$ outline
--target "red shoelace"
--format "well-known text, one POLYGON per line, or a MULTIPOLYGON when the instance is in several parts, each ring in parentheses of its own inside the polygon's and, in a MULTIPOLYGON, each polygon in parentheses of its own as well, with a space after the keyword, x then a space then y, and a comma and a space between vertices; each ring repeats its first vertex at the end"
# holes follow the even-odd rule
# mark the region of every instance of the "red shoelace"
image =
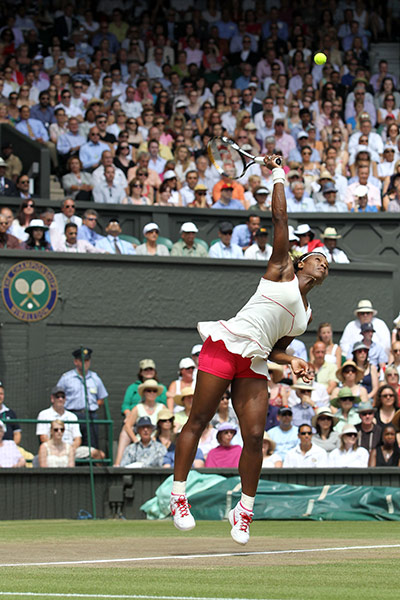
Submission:
POLYGON ((189 510, 191 506, 188 502, 187 498, 185 496, 181 496, 176 500, 175 501, 175 511, 178 510, 180 514, 181 518, 189 515, 189 510))
POLYGON ((244 511, 239 514, 240 518, 240 525, 239 529, 242 531, 247 531, 253 519, 252 520, 252 515, 244 511))

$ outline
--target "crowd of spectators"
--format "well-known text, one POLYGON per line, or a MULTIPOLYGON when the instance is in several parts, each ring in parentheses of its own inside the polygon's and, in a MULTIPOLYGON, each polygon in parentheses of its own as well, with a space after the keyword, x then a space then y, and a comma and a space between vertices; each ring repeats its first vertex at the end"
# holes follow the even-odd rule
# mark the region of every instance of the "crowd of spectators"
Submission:
MULTIPOLYGON (((272 184, 268 168, 254 164, 239 181, 231 180, 228 163, 224 178, 209 164, 205 147, 213 136, 227 134, 253 154, 281 153, 286 174, 289 212, 367 212, 400 210, 400 97, 397 80, 384 58, 376 65, 370 63, 370 43, 397 39, 400 15, 397 0, 390 0, 377 6, 366 0, 299 0, 233 1, 202 0, 194 6, 175 0, 168 3, 127 0, 123 2, 58 2, 51 11, 48 5, 4 3, 0 33, 0 123, 8 123, 19 132, 49 149, 53 173, 59 178, 66 195, 74 201, 89 200, 101 203, 230 209, 269 212, 272 184), (313 64, 314 52, 323 51, 329 60, 323 65, 313 64)), ((31 199, 32 184, 10 142, 3 144, 0 162, 0 195, 31 199)))
MULTIPOLYGON (((315 343, 308 350, 301 340, 294 340, 287 350, 309 361, 315 378, 311 384, 292 375, 290 368, 269 362, 269 405, 263 444, 263 468, 300 468, 400 466, 400 313, 394 321, 392 332, 368 299, 359 300, 354 312, 354 319, 347 324, 338 343, 333 343, 331 323, 320 323, 315 343)), ((91 454, 94 460, 103 461, 106 455, 101 446, 97 421, 100 407, 107 401, 108 392, 100 376, 91 369, 92 350, 88 348, 73 350, 73 368, 62 375, 51 392, 50 407, 42 409, 37 416, 36 433, 40 447, 32 452, 25 450, 17 415, 5 403, 5 388, 0 383, 0 467, 22 467, 26 465, 63 467, 74 466, 76 459, 85 460, 89 458, 89 431, 91 454), (85 423, 85 393, 89 404, 89 430, 85 423)), ((114 467, 173 467, 176 439, 189 416, 193 399, 201 344, 195 344, 189 355, 181 359, 178 366, 178 377, 165 386, 160 380, 154 359, 145 358, 140 361, 137 379, 126 388, 121 406, 122 425, 114 458, 114 467)), ((243 443, 237 418, 232 406, 229 387, 221 398, 216 414, 203 432, 192 468, 237 468, 243 443)))

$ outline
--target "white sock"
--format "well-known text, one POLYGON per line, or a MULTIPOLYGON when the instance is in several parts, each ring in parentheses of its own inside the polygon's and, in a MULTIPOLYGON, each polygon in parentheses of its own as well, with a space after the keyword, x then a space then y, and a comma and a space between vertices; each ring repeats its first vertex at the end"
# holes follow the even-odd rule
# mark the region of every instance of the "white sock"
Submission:
POLYGON ((175 481, 174 479, 172 489, 172 494, 181 496, 186 494, 186 481, 175 481))
POLYGON ((252 513, 253 509, 255 501, 255 497, 251 497, 243 493, 242 493, 240 502, 243 508, 248 511, 252 513))

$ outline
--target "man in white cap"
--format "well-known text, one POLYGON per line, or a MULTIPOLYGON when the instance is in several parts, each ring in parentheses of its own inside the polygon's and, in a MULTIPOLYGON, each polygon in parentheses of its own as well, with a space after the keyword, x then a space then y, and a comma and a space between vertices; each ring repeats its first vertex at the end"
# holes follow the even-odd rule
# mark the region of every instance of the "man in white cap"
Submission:
POLYGON ((391 345, 391 337, 389 329, 384 321, 376 317, 378 311, 373 308, 371 301, 367 299, 359 300, 357 307, 354 312, 356 318, 348 323, 345 328, 339 343, 342 350, 343 355, 347 356, 351 351, 354 343, 362 340, 361 331, 361 325, 365 323, 372 323, 375 331, 375 341, 381 345, 387 353, 391 345))
POLYGON ((368 197, 369 190, 367 186, 363 185, 358 185, 355 189, 353 194, 354 198, 354 207, 350 208, 350 212, 362 212, 360 213, 369 212, 378 212, 378 207, 374 205, 369 204, 368 197))
POLYGON ((321 249, 326 256, 329 263, 348 264, 350 261, 345 252, 337 248, 337 239, 340 239, 342 236, 338 233, 334 227, 327 227, 324 231, 322 237, 324 242, 324 246, 321 249))
POLYGON ((357 174, 354 182, 349 185, 344 199, 350 211, 355 205, 355 191, 360 185, 368 187, 368 205, 377 207, 378 211, 381 209, 381 195, 379 190, 377 187, 370 183, 369 178, 370 170, 368 166, 361 163, 357 169, 357 174))
POLYGON ((192 222, 184 222, 180 228, 181 240, 172 245, 171 256, 182 257, 208 257, 208 252, 205 246, 200 243, 196 242, 196 235, 198 232, 197 226, 192 222))

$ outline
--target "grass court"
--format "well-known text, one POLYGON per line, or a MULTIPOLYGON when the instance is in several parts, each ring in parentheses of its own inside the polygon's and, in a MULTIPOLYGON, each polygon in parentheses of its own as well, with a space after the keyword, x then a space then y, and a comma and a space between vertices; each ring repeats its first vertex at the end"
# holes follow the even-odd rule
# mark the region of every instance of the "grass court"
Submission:
POLYGON ((0 522, 0 599, 44 600, 66 598, 128 598, 181 600, 185 599, 306 600, 382 600, 395 598, 398 592, 400 548, 400 522, 359 522, 257 521, 252 524, 250 543, 242 547, 231 541, 228 522, 201 521, 193 531, 183 534, 174 528, 171 521, 59 521, 22 521, 0 522))

